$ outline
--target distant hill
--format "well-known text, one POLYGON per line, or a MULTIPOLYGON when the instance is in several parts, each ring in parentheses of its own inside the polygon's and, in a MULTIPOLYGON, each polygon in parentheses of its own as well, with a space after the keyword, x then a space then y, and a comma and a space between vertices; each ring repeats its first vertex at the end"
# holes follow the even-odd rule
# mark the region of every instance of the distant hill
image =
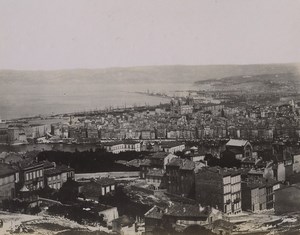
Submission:
POLYGON ((280 73, 268 74, 250 75, 236 76, 226 77, 219 79, 204 80, 195 82, 196 85, 201 89, 202 84, 206 89, 222 91, 231 90, 235 90, 255 92, 295 92, 299 91, 300 86, 300 77, 297 73, 293 73, 289 72, 290 73, 280 73))
POLYGON ((199 81, 224 78, 225 77, 234 77, 239 79, 243 76, 248 76, 264 74, 289 74, 298 75, 300 66, 299 64, 264 64, 262 65, 210 65, 188 66, 179 65, 169 66, 152 66, 140 67, 118 68, 96 69, 80 69, 68 70, 46 71, 28 71, 6 70, 0 70, 0 81, 3 82, 20 84, 20 85, 28 83, 50 83, 69 82, 73 83, 92 82, 97 84, 114 83, 171 83, 169 82, 180 83, 184 82, 193 83, 199 81))

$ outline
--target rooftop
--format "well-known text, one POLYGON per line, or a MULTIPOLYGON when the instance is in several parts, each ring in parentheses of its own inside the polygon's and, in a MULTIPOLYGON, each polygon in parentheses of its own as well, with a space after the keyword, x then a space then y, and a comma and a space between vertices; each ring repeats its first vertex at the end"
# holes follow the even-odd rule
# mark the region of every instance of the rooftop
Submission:
POLYGON ((172 202, 171 206, 169 206, 165 212, 165 215, 179 217, 190 217, 199 218, 202 220, 206 220, 210 213, 211 212, 209 208, 207 207, 202 207, 197 205, 189 204, 177 203, 172 202))
POLYGON ((195 162, 191 161, 192 160, 178 158, 174 158, 166 165, 171 166, 178 166, 180 169, 185 170, 194 170, 195 166, 195 162))
POLYGON ((247 144, 248 141, 247 140, 231 139, 226 143, 226 146, 230 146, 243 147, 247 144))

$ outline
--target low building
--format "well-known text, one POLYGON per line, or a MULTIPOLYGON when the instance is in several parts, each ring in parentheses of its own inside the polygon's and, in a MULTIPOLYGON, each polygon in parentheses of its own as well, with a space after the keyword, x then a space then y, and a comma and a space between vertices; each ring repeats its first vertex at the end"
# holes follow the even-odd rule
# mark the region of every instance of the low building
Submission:
POLYGON ((80 189, 80 191, 79 193, 83 194, 86 199, 90 199, 96 201, 98 201, 100 196, 103 196, 107 194, 115 191, 116 185, 116 181, 112 178, 98 178, 100 179, 90 181, 90 182, 83 183, 80 189))
POLYGON ((103 144, 104 149, 108 152, 113 152, 111 153, 117 154, 121 152, 131 151, 140 152, 141 150, 141 146, 140 142, 128 140, 124 140, 126 141, 116 142, 108 142, 103 144))
POLYGON ((227 151, 230 151, 234 153, 239 156, 240 154, 241 159, 247 157, 252 157, 252 153, 253 149, 252 146, 249 141, 245 140, 234 139, 230 139, 226 144, 225 146, 227 151))
POLYGON ((174 154, 174 153, 183 151, 185 149, 185 145, 184 143, 176 142, 162 142, 161 144, 160 142, 160 147, 162 151, 174 154))
POLYGON ((150 169, 146 174, 146 180, 147 184, 151 184, 152 185, 157 189, 160 187, 163 181, 163 178, 165 174, 165 170, 161 169, 153 168, 154 169, 150 169))
POLYGON ((145 214, 145 234, 155 234, 154 231, 159 228, 166 229, 174 229, 179 232, 183 232, 186 228, 192 225, 208 226, 212 225, 216 221, 225 218, 222 212, 213 208, 209 207, 203 207, 200 205, 182 203, 174 202, 170 202, 170 204, 166 209, 161 209, 155 206, 151 209, 145 214))

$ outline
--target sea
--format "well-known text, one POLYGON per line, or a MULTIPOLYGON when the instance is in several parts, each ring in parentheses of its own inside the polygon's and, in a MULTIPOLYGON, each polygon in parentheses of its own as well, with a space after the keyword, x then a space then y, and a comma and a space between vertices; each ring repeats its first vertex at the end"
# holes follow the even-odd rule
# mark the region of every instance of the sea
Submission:
POLYGON ((167 103, 171 99, 163 97, 146 95, 146 93, 163 93, 169 95, 173 95, 177 93, 186 91, 194 88, 193 84, 179 83, 158 83, 154 84, 150 82, 148 83, 136 83, 127 84, 123 83, 105 84, 81 83, 71 84, 67 83, 43 84, 30 84, 26 83, 21 85, 16 83, 1 84, 0 89, 0 118, 3 120, 25 117, 30 117, 40 115, 48 115, 87 111, 110 108, 139 106, 144 105, 156 105, 162 103, 167 103), (143 92, 144 94, 136 92, 143 92))

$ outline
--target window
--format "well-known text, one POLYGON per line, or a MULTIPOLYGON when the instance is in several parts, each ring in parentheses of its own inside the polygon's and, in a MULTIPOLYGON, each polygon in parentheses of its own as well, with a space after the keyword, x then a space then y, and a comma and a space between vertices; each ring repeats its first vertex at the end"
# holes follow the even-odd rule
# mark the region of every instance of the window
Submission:
POLYGON ((60 179, 60 175, 57 175, 57 179, 60 179))
POLYGON ((43 175, 43 170, 40 170, 40 177, 44 176, 43 175))
POLYGON ((57 189, 60 189, 61 187, 61 183, 57 183, 57 189))
POLYGON ((39 176, 40 178, 40 171, 38 171, 36 173, 38 178, 39 176))
POLYGON ((34 171, 33 174, 33 178, 36 178, 36 171, 34 171))
POLYGON ((31 181, 32 177, 32 172, 30 172, 29 174, 29 178, 31 181))
POLYGON ((51 177, 48 177, 48 182, 52 181, 51 180, 51 177))
POLYGON ((27 174, 25 176, 27 177, 25 177, 27 181, 28 179, 29 181, 29 173, 25 173, 27 174))

